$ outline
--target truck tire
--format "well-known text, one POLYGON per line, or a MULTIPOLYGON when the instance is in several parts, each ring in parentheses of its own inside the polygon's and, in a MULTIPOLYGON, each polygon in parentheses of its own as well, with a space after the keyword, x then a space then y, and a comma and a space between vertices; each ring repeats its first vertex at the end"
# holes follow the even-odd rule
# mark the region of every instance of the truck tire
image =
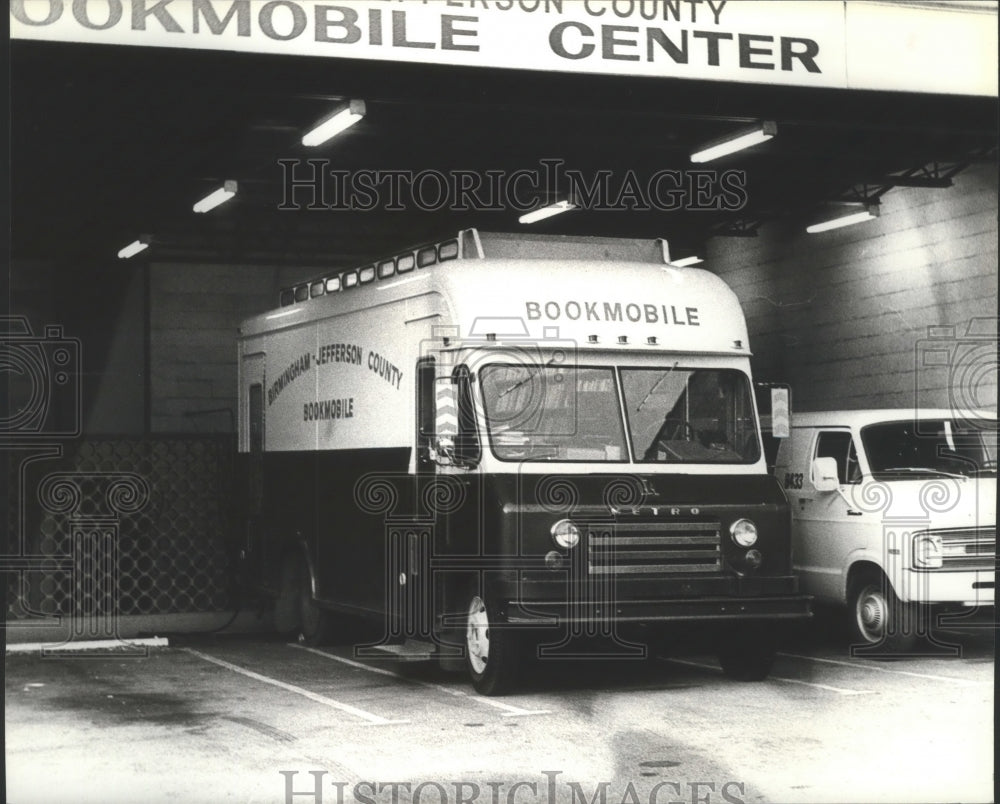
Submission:
POLYGON ((274 602, 273 615, 274 628, 277 633, 286 638, 295 638, 298 634, 300 620, 298 608, 297 569, 292 556, 288 556, 282 561, 278 587, 278 595, 274 602))
POLYGON ((717 655, 725 677, 740 681, 760 681, 765 679, 770 672, 775 660, 777 649, 774 634, 766 626, 756 625, 744 625, 726 630, 718 647, 717 655))
POLYGON ((312 646, 325 644, 331 640, 333 635, 333 616, 331 612, 320 607, 313 596, 310 571, 305 557, 301 554, 295 554, 287 558, 290 563, 295 592, 296 611, 298 627, 298 642, 312 646))
POLYGON ((516 682, 521 658, 520 641, 517 634, 506 628, 493 628, 498 621, 496 612, 480 595, 472 595, 468 606, 465 633, 465 663, 473 686, 481 695, 492 696, 505 694, 513 688, 516 682))
POLYGON ((453 674, 460 674, 466 672, 467 668, 466 656, 467 652, 464 647, 465 630, 452 628, 437 633, 437 637, 440 641, 437 646, 437 663, 442 672, 453 674))
POLYGON ((916 605, 901 602, 885 577, 869 573, 853 583, 848 599, 851 628, 854 636, 865 647, 879 646, 891 653, 900 653, 912 648, 916 641, 916 605))

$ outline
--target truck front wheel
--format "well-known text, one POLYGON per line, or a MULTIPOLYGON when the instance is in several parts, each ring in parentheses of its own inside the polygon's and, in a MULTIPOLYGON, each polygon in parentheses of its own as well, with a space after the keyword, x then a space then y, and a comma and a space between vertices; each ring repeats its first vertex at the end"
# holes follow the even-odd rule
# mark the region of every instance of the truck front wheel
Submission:
POLYGON ((489 696, 500 695, 509 691, 515 684, 520 661, 519 636, 503 626, 497 627, 498 619, 496 611, 480 596, 476 595, 471 598, 467 611, 465 639, 466 666, 474 688, 481 694, 489 696))
POLYGON ((849 602, 853 635, 865 646, 880 646, 893 653, 904 652, 913 646, 915 639, 916 612, 915 605, 901 602, 886 579, 867 576, 853 584, 849 602))

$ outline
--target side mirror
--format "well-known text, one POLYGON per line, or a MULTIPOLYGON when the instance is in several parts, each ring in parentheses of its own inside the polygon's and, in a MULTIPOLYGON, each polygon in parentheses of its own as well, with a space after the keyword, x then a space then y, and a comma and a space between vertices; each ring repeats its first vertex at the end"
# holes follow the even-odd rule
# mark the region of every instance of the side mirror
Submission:
POLYGON ((820 492, 827 492, 836 491, 840 485, 836 460, 831 457, 821 457, 813 460, 811 467, 811 473, 810 478, 814 487, 820 492))

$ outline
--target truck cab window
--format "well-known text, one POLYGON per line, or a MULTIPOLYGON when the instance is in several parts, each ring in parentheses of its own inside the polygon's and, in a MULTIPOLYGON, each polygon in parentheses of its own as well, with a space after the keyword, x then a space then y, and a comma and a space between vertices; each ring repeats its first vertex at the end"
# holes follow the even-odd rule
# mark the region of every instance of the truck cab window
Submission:
POLYGON ((472 379, 469 369, 464 364, 456 368, 453 374, 453 380, 455 387, 455 398, 457 405, 458 430, 456 441, 456 455, 462 464, 475 465, 481 458, 481 448, 477 430, 474 403, 472 393, 472 379))
POLYGON ((427 467, 432 465, 430 452, 436 433, 436 414, 435 397, 436 389, 435 380, 436 366, 434 358, 422 358, 417 363, 416 369, 417 387, 417 413, 416 417, 417 425, 417 467, 427 467))
POLYGON ((837 461, 838 480, 842 485, 859 483, 861 479, 860 467, 855 446, 851 434, 844 431, 820 432, 817 444, 816 457, 832 457, 837 461))

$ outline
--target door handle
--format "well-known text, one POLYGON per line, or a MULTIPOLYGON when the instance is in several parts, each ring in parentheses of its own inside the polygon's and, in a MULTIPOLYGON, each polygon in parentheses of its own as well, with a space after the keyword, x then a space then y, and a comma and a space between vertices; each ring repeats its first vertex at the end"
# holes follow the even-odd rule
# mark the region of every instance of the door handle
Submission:
POLYGON ((850 516, 862 516, 862 512, 853 510, 848 508, 847 513, 850 516))

